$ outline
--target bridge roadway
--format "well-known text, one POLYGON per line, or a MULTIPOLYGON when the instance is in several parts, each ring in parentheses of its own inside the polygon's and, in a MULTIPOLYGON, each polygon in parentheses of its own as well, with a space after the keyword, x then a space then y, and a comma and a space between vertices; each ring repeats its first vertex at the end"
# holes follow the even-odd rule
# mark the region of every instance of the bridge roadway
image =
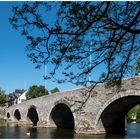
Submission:
POLYGON ((88 90, 84 89, 79 89, 58 93, 37 98, 29 100, 19 104, 6 108, 5 114, 8 122, 15 122, 25 124, 31 124, 35 126, 53 127, 57 127, 73 129, 77 133, 93 134, 110 133, 124 133, 126 124, 125 117, 127 113, 131 108, 140 103, 140 77, 139 75, 132 78, 126 79, 123 80, 121 89, 119 91, 117 87, 110 88, 106 88, 104 84, 97 85, 92 92, 88 92, 88 90))

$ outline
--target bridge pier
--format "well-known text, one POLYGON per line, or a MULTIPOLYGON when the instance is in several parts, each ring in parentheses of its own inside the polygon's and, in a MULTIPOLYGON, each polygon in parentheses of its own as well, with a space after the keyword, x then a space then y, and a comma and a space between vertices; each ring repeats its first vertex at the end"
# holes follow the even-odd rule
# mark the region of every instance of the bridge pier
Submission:
POLYGON ((105 134, 106 133, 104 129, 101 129, 104 127, 101 126, 97 128, 94 126, 93 121, 94 123, 93 118, 95 117, 88 115, 90 114, 86 115, 81 116, 83 117, 78 116, 80 117, 77 116, 76 121, 77 122, 75 126, 75 132, 79 134, 94 134, 92 135, 99 134, 105 134))
POLYGON ((97 130, 93 128, 94 129, 86 129, 82 130, 84 129, 76 130, 74 131, 78 134, 82 134, 89 135, 87 134, 93 135, 97 135, 106 134, 106 133, 103 129, 101 130, 97 130))

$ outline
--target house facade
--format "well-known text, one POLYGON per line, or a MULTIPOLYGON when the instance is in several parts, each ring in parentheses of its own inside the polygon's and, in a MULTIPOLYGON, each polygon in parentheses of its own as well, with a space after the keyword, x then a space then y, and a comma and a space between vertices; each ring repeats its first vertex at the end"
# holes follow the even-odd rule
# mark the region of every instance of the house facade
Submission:
POLYGON ((13 93, 9 93, 6 97, 6 106, 8 107, 14 105, 18 103, 18 98, 26 91, 23 89, 16 89, 13 93))
POLYGON ((18 97, 17 104, 21 103, 27 99, 26 95, 27 93, 27 91, 25 91, 18 97))

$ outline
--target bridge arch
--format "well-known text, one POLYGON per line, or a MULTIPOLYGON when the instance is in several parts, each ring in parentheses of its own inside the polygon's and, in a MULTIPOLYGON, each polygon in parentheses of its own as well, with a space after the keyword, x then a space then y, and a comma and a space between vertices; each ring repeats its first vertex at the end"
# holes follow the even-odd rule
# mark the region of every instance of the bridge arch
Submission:
MULTIPOLYGON (((19 109, 16 109, 14 113, 14 117, 19 121, 21 119, 21 115, 19 109)), ((7 116, 8 118, 8 113, 7 116)), ((10 114, 9 113, 9 115, 10 115, 10 114)))
POLYGON ((10 114, 11 113, 7 112, 7 115, 6 115, 8 119, 10 118, 10 114))
POLYGON ((36 106, 33 105, 29 107, 27 115, 27 118, 29 118, 33 124, 33 126, 37 126, 37 121, 38 123, 39 119, 36 106))
POLYGON ((74 117, 69 105, 67 102, 60 102, 60 101, 54 104, 56 105, 51 109, 49 117, 49 122, 51 126, 56 127, 62 128, 66 128, 74 130, 75 123, 74 121, 74 117))
POLYGON ((97 115, 96 119, 95 120, 95 127, 98 127, 98 125, 103 125, 104 129, 105 129, 106 133, 124 133, 125 131, 125 127, 126 123, 125 121, 125 117, 129 110, 133 108, 135 106, 140 103, 140 91, 137 91, 133 90, 131 91, 127 91, 123 93, 122 92, 117 94, 107 101, 104 105, 100 110, 97 115))

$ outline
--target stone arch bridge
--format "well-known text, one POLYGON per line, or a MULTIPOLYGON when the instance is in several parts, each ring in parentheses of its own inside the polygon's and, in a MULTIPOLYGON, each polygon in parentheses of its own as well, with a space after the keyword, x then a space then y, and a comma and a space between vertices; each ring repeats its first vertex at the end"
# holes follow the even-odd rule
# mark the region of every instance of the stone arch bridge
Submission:
POLYGON ((6 108, 5 114, 8 121, 16 122, 21 123, 28 124, 32 124, 36 126, 55 127, 67 128, 72 129, 77 133, 95 134, 108 133, 120 133, 125 132, 125 128, 126 124, 125 117, 127 113, 131 108, 140 103, 140 77, 139 75, 129 79, 123 79, 122 86, 118 91, 117 87, 106 88, 104 84, 97 85, 92 91, 93 92, 89 92, 85 89, 78 89, 70 91, 63 92, 45 96, 29 100, 19 104, 6 108))

